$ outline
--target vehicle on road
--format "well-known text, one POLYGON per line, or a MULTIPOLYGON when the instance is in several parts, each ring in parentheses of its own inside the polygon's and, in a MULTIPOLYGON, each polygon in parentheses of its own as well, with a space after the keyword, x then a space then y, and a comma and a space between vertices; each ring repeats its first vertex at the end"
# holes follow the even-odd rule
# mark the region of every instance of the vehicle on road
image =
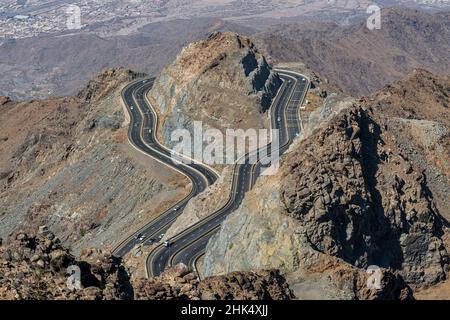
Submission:
POLYGON ((143 242, 141 241, 145 240, 146 236, 143 235, 143 234, 139 234, 134 237, 135 240, 143 242))
POLYGON ((170 247, 172 243, 169 241, 165 241, 164 244, 165 247, 170 247))

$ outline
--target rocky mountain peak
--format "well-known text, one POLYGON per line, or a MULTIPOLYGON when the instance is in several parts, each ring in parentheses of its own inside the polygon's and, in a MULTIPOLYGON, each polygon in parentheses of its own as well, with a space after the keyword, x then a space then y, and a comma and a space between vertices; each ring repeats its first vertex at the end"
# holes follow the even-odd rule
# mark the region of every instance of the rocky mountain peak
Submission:
POLYGON ((246 69, 254 68, 258 65, 250 63, 260 59, 264 60, 264 57, 260 55, 255 47, 248 37, 239 35, 231 32, 214 32, 205 40, 192 43, 182 50, 175 63, 179 64, 179 68, 184 68, 186 72, 192 75, 199 75, 211 71, 215 68, 228 63, 227 58, 231 59, 242 58, 242 66, 246 69), (244 60, 249 54, 253 59, 244 60))
POLYGON ((227 128, 260 128, 265 126, 266 119, 260 114, 267 110, 281 83, 280 77, 272 71, 265 58, 256 48, 248 37, 243 36, 230 32, 214 32, 207 39, 193 43, 184 48, 173 63, 165 67, 155 82, 154 86, 149 95, 151 101, 158 107, 162 115, 162 136, 166 142, 170 141, 170 132, 175 128, 191 128, 191 122, 195 120, 204 122, 206 126, 222 129, 227 128))

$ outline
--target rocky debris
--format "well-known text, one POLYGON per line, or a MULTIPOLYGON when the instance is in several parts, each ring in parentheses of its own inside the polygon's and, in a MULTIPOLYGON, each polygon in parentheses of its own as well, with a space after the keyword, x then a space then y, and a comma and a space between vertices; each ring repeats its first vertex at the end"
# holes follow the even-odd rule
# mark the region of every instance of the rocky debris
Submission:
POLYGON ((248 272, 235 272, 225 275, 207 278, 201 282, 198 289, 201 294, 201 299, 222 299, 249 300, 289 300, 295 298, 284 278, 277 269, 268 271, 248 272))
POLYGON ((67 249, 62 246, 58 238, 44 226, 41 226, 37 235, 33 235, 20 232, 10 236, 9 240, 7 245, 0 247, 0 299, 24 300, 58 300, 62 299, 91 300, 103 299, 107 300, 118 299, 131 299, 133 293, 125 270, 118 259, 105 252, 94 249, 84 249, 82 256, 78 259, 71 255, 67 249), (67 283, 69 276, 68 269, 76 265, 80 270, 81 288, 70 288, 67 283))
POLYGON ((425 70, 416 69, 404 79, 386 87, 381 91, 362 101, 365 107, 373 109, 377 114, 384 115, 385 130, 395 137, 393 141, 399 149, 403 158, 415 166, 421 169, 426 177, 428 187, 433 195, 438 211, 446 220, 450 222, 450 203, 448 195, 450 191, 450 117, 448 110, 450 103, 450 78, 446 76, 436 76, 425 70))
POLYGON ((272 100, 281 84, 280 78, 272 72, 263 55, 259 53, 249 38, 230 32, 217 32, 210 35, 208 39, 192 43, 181 51, 173 64, 166 66, 156 80, 154 86, 149 94, 150 99, 161 113, 161 137, 166 144, 172 145, 171 134, 174 129, 184 129, 193 130, 193 121, 202 121, 207 128, 216 128, 220 130, 233 129, 261 128, 267 126, 266 121, 261 114, 269 108, 272 100))
MULTIPOLYGON (((329 298, 357 299, 362 298, 408 298, 410 289, 417 290, 438 284, 448 277, 449 265, 448 223, 442 216, 430 187, 430 177, 419 163, 411 160, 402 150, 400 135, 389 129, 392 125, 392 118, 377 107, 378 101, 361 100, 352 107, 345 108, 336 116, 313 131, 309 137, 296 143, 282 162, 280 173, 274 176, 261 178, 253 190, 248 193, 240 208, 229 216, 222 226, 220 231, 208 244, 204 263, 205 274, 209 276, 230 271, 274 268, 281 269, 297 296, 302 297, 310 295, 320 298, 320 293, 329 292, 329 298), (364 282, 362 276, 370 265, 376 265, 382 268, 387 280, 385 288, 376 294, 362 291, 363 287, 355 284, 364 282), (330 273, 335 273, 344 267, 346 276, 327 280, 330 273), (341 280, 345 280, 344 296, 341 291, 341 280)), ((418 95, 428 91, 428 87, 417 87, 418 95)), ((435 80, 435 85, 440 86, 439 81, 435 80)), ((431 92, 429 101, 435 96, 431 92)))
POLYGON ((173 300, 171 299, 212 300, 286 300, 294 298, 292 293, 284 278, 279 272, 275 270, 251 272, 234 272, 226 275, 207 278, 198 282, 196 275, 188 270, 185 265, 180 264, 167 270, 161 276, 147 280, 138 280, 133 283, 135 290, 135 298, 140 300, 155 299, 173 300))
POLYGON ((382 268, 375 268, 372 273, 355 267, 343 262, 339 259, 325 255, 319 253, 319 258, 316 262, 305 275, 292 275, 288 280, 292 289, 296 292, 298 299, 303 300, 406 300, 414 299, 412 290, 398 273, 382 268))
POLYGON ((447 279, 446 281, 430 288, 425 289, 415 293, 414 295, 417 300, 450 300, 450 294, 449 296, 450 288, 450 279, 447 279))
POLYGON ((34 134, 36 133, 31 133, 26 137, 24 141, 19 147, 15 153, 14 158, 18 160, 19 159, 23 157, 26 152, 31 153, 30 150, 37 145, 44 148, 56 142, 56 138, 55 137, 48 134, 42 133, 34 134))

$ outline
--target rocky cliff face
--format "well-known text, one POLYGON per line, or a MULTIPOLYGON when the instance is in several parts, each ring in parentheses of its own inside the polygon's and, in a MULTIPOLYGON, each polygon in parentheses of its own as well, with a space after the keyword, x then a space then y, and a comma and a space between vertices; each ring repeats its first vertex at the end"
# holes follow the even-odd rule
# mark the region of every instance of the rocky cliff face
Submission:
POLYGON ((120 94, 122 87, 138 75, 121 68, 104 71, 94 78, 78 96, 26 102, 5 102, 0 108, 0 196, 0 236, 6 240, 9 234, 20 229, 27 231, 34 230, 37 226, 45 224, 59 237, 64 245, 70 246, 76 252, 85 247, 102 247, 112 245, 136 229, 138 225, 153 218, 168 206, 186 193, 182 178, 164 169, 161 165, 142 155, 130 146, 127 139, 128 126, 125 120, 120 94))
MULTIPOLYGON (((250 270, 254 268, 279 268, 285 273, 297 296, 308 298, 359 298, 408 297, 409 287, 414 289, 431 286, 440 282, 448 276, 448 224, 439 211, 448 205, 448 199, 441 204, 436 202, 423 164, 411 158, 401 149, 404 136, 398 134, 398 118, 393 119, 383 108, 399 110, 399 105, 386 105, 384 100, 373 98, 362 101, 343 111, 304 140, 297 143, 283 160, 281 173, 275 176, 262 178, 254 190, 248 193, 241 207, 227 218, 220 231, 209 243, 205 260, 205 271, 208 275, 237 270, 250 270), (375 295, 365 286, 358 287, 360 276, 364 278, 365 270, 371 264, 382 268, 391 282, 375 295)), ((390 89, 390 101, 401 100, 402 93, 416 91, 421 95, 428 95, 427 114, 431 114, 448 104, 449 82, 444 78, 433 78, 432 82, 439 90, 435 91, 426 86, 417 85, 418 81, 407 81, 395 85, 404 89, 396 93, 390 89)), ((423 108, 425 104, 408 104, 409 110, 423 108)), ((431 76, 426 72, 417 70, 416 77, 431 76)), ((443 119, 440 126, 449 126, 443 119)), ((419 147, 412 153, 420 153, 419 147)))
POLYGON ((161 136, 166 144, 170 144, 171 133, 175 129, 182 128, 192 130, 192 121, 202 121, 206 127, 223 130, 227 128, 263 128, 266 124, 266 120, 262 115, 268 108, 281 83, 279 77, 272 72, 265 59, 257 50, 249 38, 232 33, 225 33, 215 32, 206 40, 193 43, 183 49, 173 64, 166 66, 156 80, 155 84, 149 95, 150 100, 154 103, 161 115, 161 136))
POLYGON ((396 143, 405 157, 412 163, 424 170, 428 186, 432 193, 440 214, 450 221, 450 204, 448 197, 450 190, 450 115, 449 111, 450 77, 437 77, 425 70, 417 69, 402 81, 393 84, 376 94, 367 104, 385 115, 389 120, 388 130, 396 137, 396 143))

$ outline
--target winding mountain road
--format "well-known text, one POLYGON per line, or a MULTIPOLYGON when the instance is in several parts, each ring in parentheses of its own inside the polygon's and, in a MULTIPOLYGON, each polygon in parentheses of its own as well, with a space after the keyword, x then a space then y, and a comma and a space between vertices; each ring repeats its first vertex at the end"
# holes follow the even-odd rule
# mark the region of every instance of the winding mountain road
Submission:
MULTIPOLYGON (((115 256, 123 256, 132 250, 138 243, 148 244, 160 234, 165 232, 183 211, 189 200, 203 191, 217 180, 218 174, 210 167, 200 163, 186 164, 173 162, 170 151, 158 141, 155 135, 158 124, 157 114, 146 98, 147 92, 152 88, 154 79, 142 79, 133 82, 122 91, 122 98, 130 116, 129 139, 131 144, 138 150, 188 177, 192 183, 192 189, 190 194, 178 203, 119 244, 114 251, 115 256), (143 242, 138 238, 144 238, 143 242)), ((170 239, 171 245, 167 246, 161 244, 154 248, 147 257, 146 264, 147 276, 157 276, 168 266, 183 263, 195 269, 196 260, 203 255, 208 241, 229 214, 238 208, 245 196, 245 193, 251 189, 264 168, 259 162, 255 164, 249 163, 249 154, 245 154, 245 163, 235 165, 229 200, 222 208, 170 239)), ((293 140, 302 131, 302 124, 299 111, 310 85, 309 79, 302 75, 292 71, 276 69, 283 81, 278 93, 269 111, 270 122, 272 129, 279 129, 279 155, 283 154, 289 147, 293 140)), ((272 147, 269 143, 266 147, 269 155, 272 147)))
POLYGON ((155 135, 158 124, 157 115, 146 102, 144 96, 146 91, 153 86, 154 79, 140 79, 130 84, 123 89, 122 94, 122 98, 125 105, 130 116, 130 122, 128 134, 128 138, 132 146, 141 152, 164 164, 170 169, 175 170, 186 176, 191 182, 192 188, 190 194, 163 213, 157 218, 147 224, 132 235, 123 241, 114 249, 113 254, 117 256, 121 257, 128 253, 138 244, 142 243, 140 236, 145 238, 144 244, 154 238, 158 234, 164 233, 183 211, 189 200, 205 190, 208 186, 212 184, 217 180, 218 174, 212 169, 204 165, 198 164, 184 164, 180 162, 176 165, 171 155, 170 150, 160 144, 155 135))

